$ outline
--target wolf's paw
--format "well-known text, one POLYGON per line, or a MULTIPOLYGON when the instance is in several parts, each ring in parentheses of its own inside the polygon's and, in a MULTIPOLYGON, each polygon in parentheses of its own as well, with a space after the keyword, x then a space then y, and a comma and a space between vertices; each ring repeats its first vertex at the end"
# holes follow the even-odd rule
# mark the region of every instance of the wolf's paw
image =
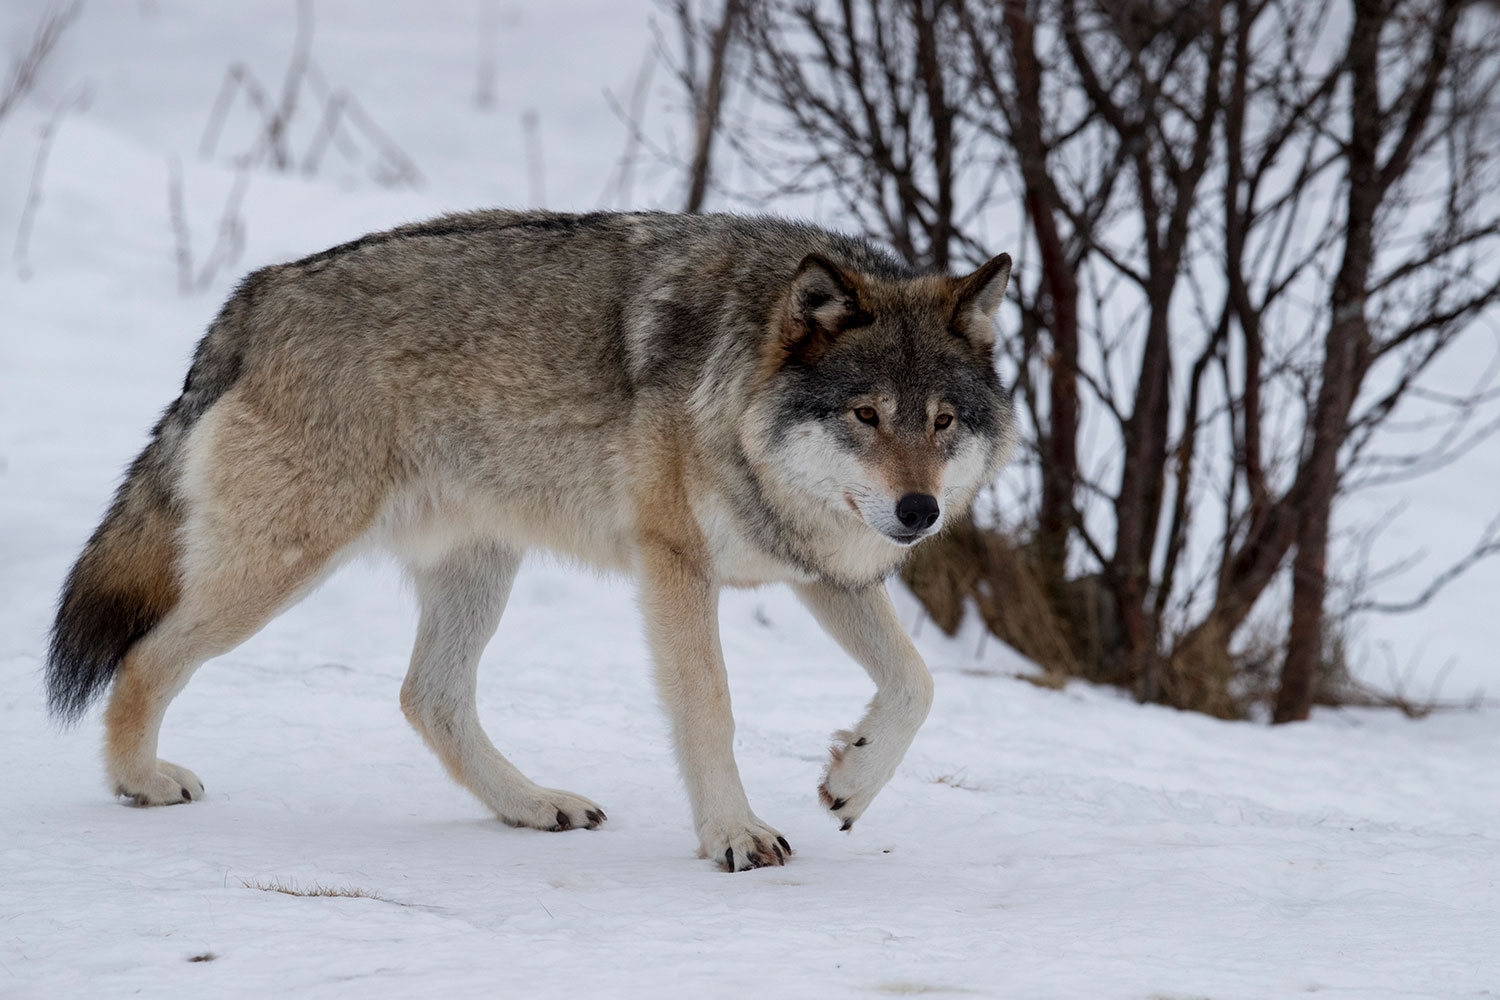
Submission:
POLYGON ((158 760, 154 772, 143 782, 121 780, 116 783, 116 794, 129 799, 132 804, 138 806, 160 806, 200 800, 204 797, 204 788, 200 780, 187 769, 163 760, 158 760))
POLYGON ((709 821, 700 830, 700 856, 713 860, 725 871, 732 872, 784 865, 793 851, 786 839, 777 831, 751 815, 742 820, 732 821, 709 821))
POLYGON ((818 786, 819 801, 841 822, 840 830, 849 830, 889 780, 900 760, 899 755, 892 760, 887 748, 879 745, 871 738, 846 731, 835 732, 830 752, 831 759, 818 786))
POLYGON ((555 789, 535 788, 535 794, 523 800, 507 803, 505 809, 496 809, 500 819, 508 825, 554 832, 571 830, 576 828, 595 829, 607 819, 603 810, 595 803, 581 796, 555 789))

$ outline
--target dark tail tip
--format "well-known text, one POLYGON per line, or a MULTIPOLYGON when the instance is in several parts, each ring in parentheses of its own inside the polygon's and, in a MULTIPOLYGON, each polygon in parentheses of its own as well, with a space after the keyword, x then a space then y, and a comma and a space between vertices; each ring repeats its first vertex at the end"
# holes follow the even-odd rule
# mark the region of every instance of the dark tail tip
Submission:
POLYGON ((48 704, 51 714, 66 723, 76 722, 111 680, 127 650, 155 625, 160 615, 130 596, 98 590, 81 584, 79 578, 87 553, 71 574, 62 596, 49 644, 46 673, 48 704))
POLYGON ((129 648, 154 628, 176 603, 179 595, 175 569, 179 545, 177 534, 183 517, 172 496, 174 446, 182 428, 183 399, 168 408, 153 432, 153 440, 132 463, 107 512, 70 571, 62 591, 50 637, 45 674, 49 708, 53 716, 67 722, 76 721, 113 678, 129 648))
POLYGON ((111 680, 131 646, 155 627, 177 601, 177 588, 172 568, 174 519, 167 510, 133 509, 127 483, 109 514, 96 531, 71 570, 63 588, 49 644, 45 675, 50 713, 65 722, 76 721, 111 680))

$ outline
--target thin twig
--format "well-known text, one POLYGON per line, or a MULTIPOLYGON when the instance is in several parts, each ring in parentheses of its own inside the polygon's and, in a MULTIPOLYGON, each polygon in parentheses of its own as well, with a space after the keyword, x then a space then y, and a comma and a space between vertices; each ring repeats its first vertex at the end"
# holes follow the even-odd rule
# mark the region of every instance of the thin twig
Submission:
POLYGON ((536 208, 544 208, 546 201, 544 163, 541 149, 539 115, 535 109, 527 109, 522 116, 522 124, 525 148, 530 206, 536 208))
POLYGON ((52 145, 65 115, 71 111, 84 112, 87 108, 92 95, 86 85, 57 105, 40 130, 38 146, 28 186, 28 192, 18 224, 13 256, 19 278, 24 281, 32 276, 29 255, 30 242, 36 216, 43 199, 43 182, 52 145))
POLYGON ((43 16, 32 36, 31 40, 12 62, 10 71, 0 92, 0 120, 33 90, 40 71, 68 28, 75 22, 82 8, 82 0, 73 0, 60 7, 49 9, 43 16))

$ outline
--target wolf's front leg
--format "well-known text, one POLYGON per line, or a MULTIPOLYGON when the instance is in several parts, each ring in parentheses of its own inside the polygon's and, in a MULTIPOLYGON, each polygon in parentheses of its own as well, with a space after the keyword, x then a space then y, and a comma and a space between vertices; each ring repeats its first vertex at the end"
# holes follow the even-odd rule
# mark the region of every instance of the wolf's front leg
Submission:
POLYGON ((820 800, 841 820, 842 829, 849 829, 893 775, 930 709, 933 695, 932 676, 901 625, 884 583, 848 590, 825 582, 798 586, 798 595, 827 631, 870 675, 878 687, 863 719, 852 729, 835 732, 830 762, 819 787, 820 800))
POLYGON ((792 850, 786 840, 751 812, 732 752, 734 724, 717 626, 717 589, 697 567, 677 552, 664 546, 646 545, 640 555, 641 601, 660 694, 671 720, 679 765, 688 791, 702 854, 733 871, 783 864, 792 850))

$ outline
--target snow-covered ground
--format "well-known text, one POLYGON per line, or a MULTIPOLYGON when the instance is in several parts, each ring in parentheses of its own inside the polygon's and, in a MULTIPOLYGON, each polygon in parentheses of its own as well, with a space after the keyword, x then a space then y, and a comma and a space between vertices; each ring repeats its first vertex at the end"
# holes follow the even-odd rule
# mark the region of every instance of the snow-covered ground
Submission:
MULTIPOLYGON (((540 560, 527 564, 481 675, 481 712, 497 743, 536 780, 595 798, 611 817, 601 831, 548 834, 504 828, 448 779, 402 718, 395 700, 416 620, 391 566, 358 562, 242 648, 204 668, 167 716, 162 751, 205 779, 206 802, 152 811, 112 802, 97 763, 98 719, 61 732, 44 715, 39 663, 55 589, 155 416, 177 391, 194 341, 239 271, 445 209, 528 200, 521 113, 536 108, 551 207, 595 208, 624 139, 599 90, 627 93, 649 43, 646 6, 606 3, 491 5, 499 39, 494 109, 474 109, 477 3, 318 3, 314 58, 333 86, 347 86, 423 171, 421 190, 379 189, 363 164, 334 161, 313 177, 253 172, 244 204, 246 256, 199 294, 179 295, 167 194, 170 156, 182 159, 185 216, 198 260, 211 243, 234 171, 195 152, 224 68, 241 58, 275 88, 291 42, 293 5, 158 3, 92 5, 66 41, 37 98, 0 124, 0 242, 19 225, 39 129, 53 104, 89 84, 89 110, 67 114, 55 136, 22 280, 12 259, 0 271, 0 997, 225 996, 840 996, 927 993, 1034 998, 1478 997, 1500 995, 1500 719, 1494 709, 1411 722, 1390 713, 1321 712, 1308 724, 1274 730, 1144 707, 1087 686, 1048 691, 1015 678, 1027 665, 972 629, 954 641, 917 629, 939 683, 933 715, 894 780, 850 834, 840 833, 815 800, 827 735, 857 718, 871 686, 783 590, 727 594, 722 613, 745 780, 754 806, 797 847, 790 866, 727 877, 693 856, 694 842, 627 585, 540 560), (275 888, 359 892, 356 896, 291 896, 275 888)), ((1454 636, 1474 679, 1497 676, 1484 577, 1409 623, 1413 639, 1454 636)), ((0 43, 20 39, 42 5, 16 2, 0 9, 0 43)), ((1494 467, 1480 464, 1451 498, 1482 493, 1494 467)), ((244 141, 244 118, 225 130, 224 149, 244 141)))

